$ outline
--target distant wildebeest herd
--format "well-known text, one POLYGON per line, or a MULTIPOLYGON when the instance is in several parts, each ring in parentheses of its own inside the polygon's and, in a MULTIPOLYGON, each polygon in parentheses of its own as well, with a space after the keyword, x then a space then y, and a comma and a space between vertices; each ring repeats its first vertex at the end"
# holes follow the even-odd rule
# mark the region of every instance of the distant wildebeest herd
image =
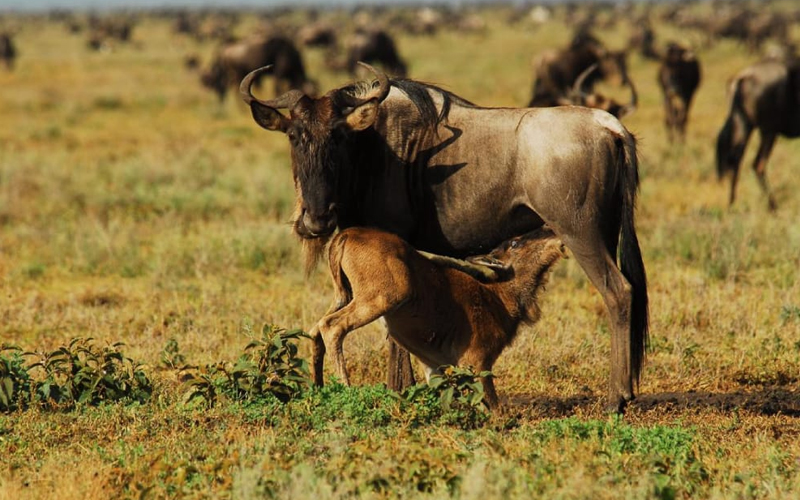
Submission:
MULTIPOLYGON (((647 349, 649 306, 646 273, 634 220, 639 178, 637 142, 620 120, 636 110, 640 96, 628 72, 627 56, 634 51, 659 64, 654 74, 662 93, 666 138, 677 145, 686 141, 691 106, 702 79, 700 48, 673 41, 659 43, 653 21, 701 31, 707 45, 719 37, 739 40, 747 51, 758 51, 771 39, 780 50, 732 77, 729 87, 729 112, 716 142, 717 173, 731 178, 730 203, 734 202, 740 164, 751 131, 759 129, 762 140, 753 166, 771 210, 778 207, 765 176, 766 162, 778 136, 800 137, 800 67, 788 29, 790 19, 800 20, 800 10, 780 16, 758 12, 733 2, 705 17, 690 14, 686 1, 662 7, 659 20, 648 14, 631 20, 635 28, 625 50, 611 50, 593 31, 615 25, 619 16, 595 7, 566 6, 565 21, 575 32, 568 44, 538 53, 533 58, 532 93, 524 108, 481 107, 441 88, 410 79, 415 63, 404 58, 397 36, 432 36, 445 29, 484 33, 487 26, 476 13, 451 8, 362 11, 346 19, 323 19, 319 12, 309 11, 303 20, 276 12, 243 37, 236 32, 242 18, 236 13, 171 13, 172 29, 177 35, 216 45, 205 65, 196 54, 187 54, 187 65, 222 103, 229 89, 237 87, 258 126, 287 135, 297 199, 292 228, 302 242, 308 269, 327 254, 336 297, 330 311, 312 327, 314 381, 322 385, 326 345, 332 345, 336 372, 349 382, 342 344, 346 334, 383 316, 391 339, 388 384, 396 390, 415 381, 407 350, 422 362, 427 377, 446 364, 470 365, 478 371, 489 370, 523 324, 539 319, 537 300, 551 268, 568 250, 603 297, 612 329, 608 408, 620 412, 635 396, 647 349), (321 49, 327 70, 347 72, 355 82, 320 94, 317 81, 309 76, 304 54, 321 49), (599 82, 627 88, 631 96, 624 103, 598 92, 599 82), (275 81, 271 99, 256 98, 253 92, 267 76, 275 81)), ((88 47, 99 50, 130 40, 135 23, 131 16, 110 20, 91 16, 85 26, 68 19, 71 32, 88 31, 88 47)), ((548 7, 512 9, 508 24, 529 23, 531 30, 552 18, 548 7)), ((0 33, 0 57, 11 70, 17 53, 10 33, 0 33)), ((488 406, 496 408, 499 402, 491 377, 483 379, 488 406)))

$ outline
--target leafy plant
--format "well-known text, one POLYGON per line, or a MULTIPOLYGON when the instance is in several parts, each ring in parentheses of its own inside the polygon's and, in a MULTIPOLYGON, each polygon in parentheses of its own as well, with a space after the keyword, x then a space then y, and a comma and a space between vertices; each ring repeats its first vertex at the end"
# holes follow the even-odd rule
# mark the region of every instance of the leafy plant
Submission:
POLYGON ((780 320, 782 325, 785 325, 791 322, 797 321, 800 322, 800 306, 786 304, 782 306, 780 314, 780 320))
POLYGON ((127 400, 139 402, 146 402, 152 393, 153 387, 141 364, 123 355, 119 348, 125 344, 119 342, 100 348, 92 343, 93 338, 74 338, 68 344, 48 353, 29 353, 40 358, 28 368, 32 369, 39 368, 45 373, 43 379, 35 383, 35 396, 38 400, 59 406, 71 406, 77 403, 95 405, 101 402, 127 400))
POLYGON ((160 355, 160 362, 162 367, 169 369, 175 369, 184 366, 186 362, 186 358, 180 351, 178 343, 176 339, 173 337, 168 339, 160 355))
POLYGON ((404 391, 403 396, 406 400, 416 406, 415 423, 423 423, 427 421, 437 421, 449 425, 453 425, 466 429, 473 429, 481 426, 489 419, 484 402, 484 389, 480 377, 490 377, 491 373, 487 371, 476 373, 471 369, 452 366, 447 366, 442 369, 441 374, 435 374, 431 376, 428 384, 420 384, 410 387, 404 391))
POLYGON ((24 365, 24 361, 20 348, 11 346, 2 346, 0 349, 0 411, 6 412, 15 410, 26 405, 26 398, 30 397, 31 380, 27 369, 24 365), (3 354, 7 352, 11 354, 3 354))
POLYGON ((297 340, 308 336, 299 329, 289 331, 270 325, 265 325, 260 339, 253 340, 245 347, 243 355, 234 363, 220 363, 202 368, 199 372, 191 373, 184 377, 184 382, 192 389, 186 399, 187 403, 197 398, 204 398, 209 405, 214 405, 220 392, 238 400, 274 397, 284 403, 300 395, 310 382, 308 365, 306 361, 298 356, 297 340))

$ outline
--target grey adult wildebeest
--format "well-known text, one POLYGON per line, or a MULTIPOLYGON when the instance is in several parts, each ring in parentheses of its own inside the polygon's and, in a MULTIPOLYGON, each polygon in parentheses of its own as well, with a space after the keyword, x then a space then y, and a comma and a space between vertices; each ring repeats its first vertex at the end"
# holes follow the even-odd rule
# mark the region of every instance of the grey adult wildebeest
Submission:
POLYGON ((779 135, 791 138, 800 137, 800 62, 788 63, 776 60, 766 60, 752 65, 739 72, 730 83, 731 97, 730 112, 717 139, 717 172, 720 179, 730 172, 732 180, 729 201, 734 204, 740 164, 749 138, 754 129, 760 130, 760 143, 753 165, 760 186, 767 197, 769 209, 773 210, 778 207, 766 179, 766 164, 776 140, 779 135))
MULTIPOLYGON (((645 357, 648 323, 648 302, 645 270, 634 225, 635 200, 638 186, 638 166, 635 139, 615 118, 603 111, 579 107, 523 109, 480 107, 439 88, 410 80, 389 80, 385 74, 367 66, 376 75, 377 83, 356 83, 332 90, 317 100, 294 90, 268 102, 252 96, 251 84, 266 68, 247 74, 239 88, 257 123, 265 129, 287 133, 291 147, 292 169, 299 201, 293 231, 303 239, 308 262, 316 260, 336 227, 370 226, 396 233, 419 249, 456 257, 486 252, 500 242, 548 224, 564 242, 603 297, 611 317, 611 342, 610 407, 620 412, 634 395, 645 357)), ((398 366, 411 371, 407 354, 390 360, 390 386, 400 385, 392 377, 398 366)))

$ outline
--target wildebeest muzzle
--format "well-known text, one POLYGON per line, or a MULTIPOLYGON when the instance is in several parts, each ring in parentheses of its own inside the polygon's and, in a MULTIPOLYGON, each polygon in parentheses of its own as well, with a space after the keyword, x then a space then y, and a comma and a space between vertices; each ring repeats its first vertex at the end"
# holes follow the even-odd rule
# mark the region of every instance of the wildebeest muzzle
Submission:
POLYGON ((295 223, 295 230, 300 237, 307 238, 315 238, 328 236, 333 233, 337 225, 337 217, 335 204, 330 204, 327 209, 316 213, 304 207, 300 216, 295 223))

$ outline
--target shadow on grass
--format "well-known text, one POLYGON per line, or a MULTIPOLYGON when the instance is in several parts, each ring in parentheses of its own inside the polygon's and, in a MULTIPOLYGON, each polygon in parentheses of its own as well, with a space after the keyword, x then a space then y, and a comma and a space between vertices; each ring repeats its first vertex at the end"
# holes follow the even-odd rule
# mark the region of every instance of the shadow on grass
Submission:
MULTIPOLYGON (((672 412, 677 411, 703 409, 713 409, 724 411, 743 410, 757 414, 769 416, 778 414, 800 418, 800 391, 779 387, 766 387, 758 390, 748 391, 744 390, 725 393, 719 393, 695 391, 685 392, 670 392, 651 394, 641 394, 630 404, 630 408, 645 411, 659 409, 672 412)), ((525 408, 549 418, 558 418, 572 415, 579 409, 591 411, 603 405, 605 398, 593 395, 579 395, 565 398, 542 396, 515 396, 506 401, 507 406, 525 408)))

